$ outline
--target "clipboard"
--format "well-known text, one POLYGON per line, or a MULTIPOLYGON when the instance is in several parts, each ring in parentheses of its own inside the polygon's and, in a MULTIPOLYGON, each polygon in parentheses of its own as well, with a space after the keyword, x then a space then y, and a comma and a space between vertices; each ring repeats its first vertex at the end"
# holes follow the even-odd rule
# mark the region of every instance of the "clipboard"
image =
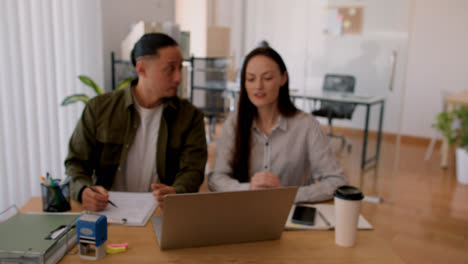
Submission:
POLYGON ((109 200, 111 200, 119 207, 115 207, 109 204, 105 207, 103 211, 93 212, 94 214, 105 215, 108 219, 108 223, 117 223, 129 226, 145 226, 156 209, 158 205, 151 192, 121 192, 109 191, 109 200))
POLYGON ((24 263, 57 263, 76 243, 76 234, 75 221, 79 214, 54 214, 46 213, 34 214, 20 213, 0 224, 0 262, 3 263, 17 262, 24 263), (57 231, 60 226, 66 227, 61 233, 51 237, 51 234, 57 231))

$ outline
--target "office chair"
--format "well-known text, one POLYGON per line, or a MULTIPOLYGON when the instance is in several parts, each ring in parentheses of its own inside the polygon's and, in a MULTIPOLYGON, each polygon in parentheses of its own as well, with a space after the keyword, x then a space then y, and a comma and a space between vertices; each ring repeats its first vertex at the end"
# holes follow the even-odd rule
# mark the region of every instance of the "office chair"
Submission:
MULTIPOLYGON (((356 104, 332 102, 322 101, 318 110, 312 111, 312 115, 317 116, 326 117, 328 121, 329 130, 328 135, 330 137, 341 138, 341 146, 342 148, 346 146, 349 153, 351 150, 352 145, 343 135, 335 134, 333 133, 332 122, 333 119, 351 119, 355 108, 356 104)), ((354 76, 333 74, 326 74, 323 85, 323 93, 330 93, 349 94, 354 93, 355 85, 356 81, 354 76)))

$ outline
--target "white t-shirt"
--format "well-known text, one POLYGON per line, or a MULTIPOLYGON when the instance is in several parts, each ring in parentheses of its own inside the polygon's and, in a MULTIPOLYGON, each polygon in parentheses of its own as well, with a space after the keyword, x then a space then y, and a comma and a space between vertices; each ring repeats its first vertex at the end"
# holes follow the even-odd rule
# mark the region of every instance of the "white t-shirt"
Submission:
POLYGON ((130 147, 127 158, 124 164, 121 168, 121 172, 118 176, 115 183, 114 188, 117 191, 140 192, 146 192, 151 191, 151 183, 159 183, 159 178, 157 174, 156 161, 157 147, 158 137, 161 120, 163 105, 150 109, 141 107, 134 98, 135 107, 140 116, 141 122, 136 132, 135 138, 133 143, 130 147))

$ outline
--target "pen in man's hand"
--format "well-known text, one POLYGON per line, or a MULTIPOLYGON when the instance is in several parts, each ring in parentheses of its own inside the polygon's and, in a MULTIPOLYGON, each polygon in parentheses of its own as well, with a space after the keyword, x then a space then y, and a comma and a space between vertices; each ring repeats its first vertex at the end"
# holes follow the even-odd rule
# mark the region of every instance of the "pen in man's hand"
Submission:
MULTIPOLYGON (((91 189, 93 192, 98 193, 100 193, 90 185, 87 185, 87 187, 91 189)), ((117 208, 119 207, 115 205, 112 201, 108 200, 108 203, 117 208)))

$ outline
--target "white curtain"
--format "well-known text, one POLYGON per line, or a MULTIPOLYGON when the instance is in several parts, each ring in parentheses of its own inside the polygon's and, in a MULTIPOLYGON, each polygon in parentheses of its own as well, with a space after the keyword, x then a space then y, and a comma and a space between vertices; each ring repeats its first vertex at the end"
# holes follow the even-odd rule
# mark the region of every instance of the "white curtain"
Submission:
POLYGON ((102 40, 101 27, 101 2, 97 0, 0 0, 0 211, 13 204, 21 207, 33 196, 40 196, 40 176, 50 172, 54 178, 64 178, 64 169, 63 162, 67 154, 67 147, 69 139, 83 108, 83 103, 78 103, 64 107, 60 106, 61 101, 68 95, 76 93, 86 93, 92 95, 92 91, 80 83, 76 76, 83 74, 88 75, 99 84, 103 84, 102 40))

